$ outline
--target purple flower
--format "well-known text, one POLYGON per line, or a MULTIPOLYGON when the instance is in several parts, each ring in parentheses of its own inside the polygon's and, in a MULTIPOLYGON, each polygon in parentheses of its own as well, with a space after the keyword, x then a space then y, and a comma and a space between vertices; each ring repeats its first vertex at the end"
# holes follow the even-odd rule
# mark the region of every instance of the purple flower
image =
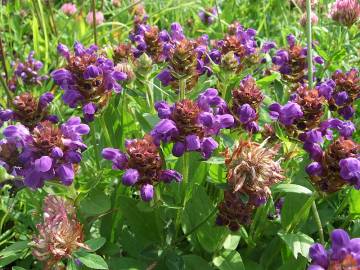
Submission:
POLYGON ((294 102, 289 102, 283 106, 277 103, 270 105, 269 109, 271 118, 275 120, 278 119, 283 125, 288 126, 293 124, 296 120, 300 119, 303 115, 300 105, 294 102))
POLYGON ((170 82, 174 80, 174 79, 171 74, 171 72, 167 69, 165 69, 157 75, 157 77, 161 82, 163 86, 167 86, 171 83, 170 82))
POLYGON ((179 42, 185 38, 184 33, 183 35, 183 30, 180 24, 176 22, 175 22, 171 24, 171 28, 170 35, 173 41, 175 42, 179 42))
POLYGON ((98 47, 92 44, 89 48, 85 48, 81 43, 77 42, 74 45, 74 53, 70 53, 68 48, 65 45, 59 44, 58 49, 59 54, 67 60, 68 64, 65 68, 58 69, 52 72, 51 75, 56 84, 65 91, 62 97, 64 102, 72 108, 74 108, 80 105, 87 108, 83 108, 85 118, 88 122, 93 120, 94 113, 90 112, 96 108, 96 110, 100 110, 107 103, 103 101, 108 100, 109 92, 112 91, 118 94, 122 89, 118 81, 124 81, 127 77, 126 73, 116 71, 113 62, 102 55, 97 53, 98 47), (95 102, 96 100, 100 102, 95 102), (91 103, 94 105, 89 105, 91 103))
POLYGON ((207 25, 211 25, 215 20, 217 15, 217 11, 216 7, 211 7, 213 8, 206 8, 206 9, 199 12, 198 15, 203 24, 207 25))
POLYGON ((313 160, 318 161, 320 162, 322 158, 323 154, 322 148, 317 144, 315 143, 305 142, 303 146, 304 150, 308 152, 313 160))
POLYGON ((264 43, 261 49, 262 52, 264 53, 268 53, 271 49, 276 48, 276 43, 272 41, 268 41, 264 43))
POLYGON ((154 189, 152 185, 148 184, 146 184, 142 186, 140 190, 140 194, 143 201, 147 202, 152 200, 153 198, 154 193, 154 189))
POLYGON ((237 111, 239 118, 240 122, 244 123, 245 124, 252 120, 256 117, 256 113, 254 109, 248 104, 243 104, 242 106, 238 108, 238 113, 237 111))
POLYGON ((83 112, 84 118, 86 122, 90 122, 94 120, 95 112, 96 114, 97 109, 96 105, 93 103, 91 102, 87 104, 83 107, 83 112))
POLYGON ((232 127, 234 124, 234 120, 233 116, 224 112, 228 110, 225 101, 219 97, 216 89, 210 88, 200 94, 196 102, 189 100, 184 100, 177 102, 171 106, 164 102, 158 102, 155 106, 161 120, 150 133, 156 144, 174 142, 172 152, 174 156, 180 156, 186 151, 199 151, 204 158, 209 158, 211 154, 217 147, 217 143, 209 138, 219 133, 221 129, 232 127))
POLYGON ((336 269, 352 268, 356 269, 360 263, 360 239, 358 238, 351 239, 345 230, 340 229, 336 229, 331 233, 331 237, 332 243, 331 247, 327 252, 321 244, 316 243, 311 246, 309 253, 310 257, 312 260, 311 264, 308 269, 317 269, 326 270, 330 265, 336 269))
POLYGON ((138 171, 139 170, 133 169, 127 169, 124 174, 122 178, 122 183, 127 186, 131 186, 135 184, 139 179, 140 175, 138 171))
POLYGON ((162 170, 160 174, 160 175, 159 179, 165 182, 165 183, 169 183, 173 181, 180 182, 182 181, 182 175, 176 171, 174 170, 162 170))
POLYGON ((295 45, 296 41, 296 39, 294 35, 293 34, 289 34, 287 37, 287 41, 290 47, 293 47, 295 45))
POLYGON ((340 176, 345 180, 353 184, 354 184, 357 189, 360 189, 360 161, 359 159, 350 157, 345 159, 340 160, 339 164, 340 168, 340 176))
POLYGON ((334 91, 335 87, 335 83, 334 81, 330 79, 322 83, 315 88, 319 91, 320 96, 324 96, 327 100, 330 100, 334 91))
POLYGON ((341 106, 345 104, 348 100, 349 97, 346 91, 341 91, 343 92, 336 93, 334 96, 334 98, 336 105, 341 106))
POLYGON ((102 151, 102 155, 104 159, 109 160, 113 162, 113 169, 116 170, 123 170, 126 168, 128 160, 125 154, 121 152, 117 149, 111 148, 104 148, 102 151))
POLYGON ((322 165, 318 162, 313 162, 306 167, 306 171, 309 175, 314 176, 321 175, 322 171, 322 165))

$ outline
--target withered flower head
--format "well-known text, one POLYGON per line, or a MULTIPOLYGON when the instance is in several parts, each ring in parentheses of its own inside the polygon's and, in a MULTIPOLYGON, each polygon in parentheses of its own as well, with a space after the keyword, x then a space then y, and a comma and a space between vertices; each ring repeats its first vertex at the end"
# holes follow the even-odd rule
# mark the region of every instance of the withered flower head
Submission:
POLYGON ((33 247, 33 255, 40 261, 44 261, 45 265, 44 269, 52 269, 63 259, 71 258, 74 251, 81 247, 87 249, 89 248, 84 243, 84 238, 82 226, 77 219, 74 207, 71 203, 60 197, 49 195, 44 199, 44 214, 43 223, 37 225, 37 227, 39 234, 35 236, 32 243, 33 247))
POLYGON ((263 144, 250 141, 240 141, 231 154, 228 149, 225 154, 225 162, 228 172, 227 176, 228 182, 234 192, 239 192, 246 193, 250 199, 256 198, 253 203, 265 201, 271 193, 270 186, 283 180, 282 170, 278 161, 273 160, 277 154, 279 146, 269 147, 264 147, 265 140, 263 144), (265 198, 260 196, 265 195, 265 198))
POLYGON ((251 141, 240 141, 231 154, 227 148, 225 155, 225 164, 228 170, 227 179, 230 189, 224 192, 224 200, 219 206, 219 212, 217 222, 220 225, 226 225, 232 230, 238 230, 241 225, 246 225, 250 223, 254 210, 259 206, 265 203, 271 194, 270 187, 274 184, 284 180, 283 172, 278 161, 273 160, 278 153, 278 146, 270 147, 265 147, 266 140, 262 145, 251 141))
POLYGON ((121 43, 113 49, 113 56, 114 64, 116 64, 124 62, 128 62, 129 60, 133 61, 134 57, 132 52, 132 48, 131 43, 121 43))

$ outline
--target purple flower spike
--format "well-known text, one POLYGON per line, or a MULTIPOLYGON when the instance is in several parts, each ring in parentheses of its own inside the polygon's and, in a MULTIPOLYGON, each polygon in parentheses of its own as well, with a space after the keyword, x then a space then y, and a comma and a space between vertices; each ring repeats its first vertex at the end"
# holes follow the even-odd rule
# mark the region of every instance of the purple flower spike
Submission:
POLYGON ((238 113, 240 122, 245 123, 247 123, 252 120, 256 117, 256 113, 254 109, 248 104, 245 104, 238 108, 238 113))
POLYGON ((127 169, 124 174, 122 178, 122 183, 127 186, 132 186, 138 181, 140 176, 139 172, 135 169, 127 169))
POLYGON ((276 48, 276 43, 272 41, 268 41, 264 43, 261 49, 262 52, 264 53, 268 53, 271 49, 276 48))
POLYGON ((152 200, 154 195, 154 190, 153 186, 149 184, 146 184, 142 186, 140 190, 140 194, 143 201, 147 202, 152 200))

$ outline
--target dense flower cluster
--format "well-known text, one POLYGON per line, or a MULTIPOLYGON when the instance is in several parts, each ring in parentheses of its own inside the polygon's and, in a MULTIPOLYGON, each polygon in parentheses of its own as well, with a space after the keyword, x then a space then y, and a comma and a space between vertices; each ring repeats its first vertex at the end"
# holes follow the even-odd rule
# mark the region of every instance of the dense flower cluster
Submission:
POLYGON ((94 44, 87 49, 77 41, 74 46, 74 53, 70 53, 68 48, 62 44, 58 45, 58 53, 67 60, 67 65, 63 68, 57 69, 50 74, 54 80, 64 91, 63 98, 64 102, 72 108, 82 104, 83 113, 86 121, 92 121, 97 110, 106 105, 113 91, 118 94, 122 89, 117 81, 126 80, 126 74, 115 70, 113 62, 104 56, 97 53, 98 47, 94 44))
POLYGON ((307 166, 306 170, 315 186, 321 191, 329 193, 337 191, 347 184, 354 185, 355 188, 360 189, 360 174, 359 145, 353 141, 350 138, 355 129, 354 125, 350 122, 345 122, 338 119, 330 119, 320 124, 319 128, 307 132, 300 135, 300 137, 304 142, 304 148, 309 154, 313 162, 307 166), (328 140, 333 140, 324 151, 321 146, 324 142, 324 137, 328 140), (334 140, 333 137, 332 130, 337 130, 341 136, 334 140))
POLYGON ((271 147, 266 147, 263 145, 266 141, 261 145, 251 141, 241 141, 230 155, 228 148, 225 154, 225 162, 227 169, 227 180, 230 190, 226 190, 224 196, 224 201, 219 206, 219 214, 217 220, 217 225, 226 225, 232 230, 238 230, 241 225, 245 225, 250 223, 252 214, 255 209, 266 202, 271 194, 270 187, 274 184, 279 182, 284 179, 279 161, 275 161, 274 159, 278 151, 279 146, 271 147))
POLYGON ((182 176, 176 171, 168 169, 162 169, 163 162, 159 153, 158 147, 154 142, 152 137, 146 134, 143 139, 128 140, 125 145, 126 149, 126 154, 117 149, 111 148, 104 148, 102 152, 103 158, 112 161, 114 170, 125 170, 122 179, 122 183, 127 186, 135 186, 139 187, 142 200, 149 201, 153 199, 154 193, 154 183, 161 182, 169 183, 173 181, 179 182, 182 180, 182 176))
POLYGON ((336 0, 336 1, 332 6, 330 12, 330 17, 335 21, 345 26, 350 27, 358 21, 360 17, 360 3, 356 0, 336 0))
POLYGON ((11 125, 5 128, 3 132, 5 139, 0 141, 0 164, 10 173, 14 175, 23 177, 25 186, 35 189, 43 186, 45 181, 59 179, 63 185, 71 185, 75 175, 76 169, 82 158, 81 151, 86 149, 86 145, 82 142, 82 136, 89 133, 89 127, 81 122, 79 117, 73 117, 59 127, 55 124, 47 120, 38 123, 32 131, 21 124, 11 125))
POLYGON ((232 90, 232 105, 230 108, 230 110, 235 119, 235 126, 241 125, 245 129, 250 132, 255 132, 259 131, 259 127, 257 122, 259 115, 260 106, 264 98, 264 96, 260 89, 256 86, 256 82, 254 78, 250 75, 242 80, 239 87, 232 90))
POLYGON ((347 72, 343 72, 339 70, 335 72, 332 76, 332 80, 329 80, 320 86, 322 90, 328 96, 330 110, 338 112, 344 119, 350 119, 354 114, 354 110, 353 106, 355 101, 359 98, 360 86, 360 82, 359 71, 354 68, 347 72))
POLYGON ((171 106, 166 101, 157 102, 155 106, 159 116, 162 120, 155 126, 151 133, 158 145, 161 141, 165 143, 172 142, 174 143, 172 151, 173 155, 178 157, 183 155, 185 151, 199 151, 205 159, 210 158, 214 150, 218 147, 218 143, 211 136, 217 135, 221 129, 231 127, 234 123, 234 119, 232 115, 224 113, 227 109, 224 100, 219 97, 216 89, 210 88, 198 96, 197 102, 188 99, 182 100, 177 102, 171 106))
POLYGON ((10 120, 14 120, 20 123, 25 126, 31 130, 40 122, 46 120, 56 123, 58 118, 54 115, 49 115, 48 110, 48 106, 52 101, 54 97, 52 93, 47 92, 42 95, 37 99, 29 93, 25 92, 14 98, 12 105, 12 109, 0 110, 0 121, 4 122, 10 120))
POLYGON ((310 249, 309 254, 312 261, 310 267, 309 265, 308 270, 323 270, 352 269, 358 269, 360 264, 360 238, 356 238, 350 239, 350 238, 347 232, 341 229, 335 229, 331 234, 331 240, 332 242, 330 250, 326 250, 322 244, 318 243, 313 244, 310 249))
MULTIPOLYGON (((294 35, 291 34, 287 36, 288 48, 281 49, 276 52, 272 59, 274 65, 273 69, 280 72, 284 80, 285 80, 291 83, 302 83, 306 79, 307 71, 307 48, 302 46, 298 44, 296 39, 294 35)), ((323 64, 324 60, 319 56, 314 56, 313 59, 314 63, 323 64)))
POLYGON ((52 195, 48 195, 44 200, 44 205, 43 209, 44 213, 43 218, 43 223, 37 224, 38 234, 34 238, 32 243, 33 249, 32 253, 36 259, 44 262, 44 270, 58 269, 60 268, 53 268, 63 259, 67 259, 72 258, 73 252, 80 248, 89 249, 89 248, 84 242, 83 227, 77 219, 74 206, 68 201, 60 197, 52 195))
POLYGON ((18 85, 18 81, 21 81, 23 85, 27 87, 33 85, 41 85, 42 81, 47 80, 48 76, 38 74, 43 65, 41 61, 34 59, 34 51, 31 51, 27 57, 26 61, 22 62, 18 61, 12 63, 12 67, 14 71, 13 77, 9 80, 8 84, 10 91, 15 91, 18 85))
POLYGON ((312 129, 318 126, 321 118, 324 112, 325 98, 320 94, 318 89, 314 89, 310 90, 305 86, 299 86, 295 93, 292 94, 288 103, 283 106, 278 103, 274 103, 269 106, 270 115, 273 120, 277 120, 283 125, 287 128, 288 132, 296 136, 299 131, 304 131, 312 129))
POLYGON ((251 28, 247 29, 238 23, 234 23, 234 24, 230 26, 227 34, 224 39, 218 41, 215 47, 210 54, 211 58, 216 64, 220 64, 225 70, 230 70, 234 72, 240 72, 250 65, 258 62, 257 56, 258 50, 257 43, 255 39, 256 35, 256 30, 251 28))

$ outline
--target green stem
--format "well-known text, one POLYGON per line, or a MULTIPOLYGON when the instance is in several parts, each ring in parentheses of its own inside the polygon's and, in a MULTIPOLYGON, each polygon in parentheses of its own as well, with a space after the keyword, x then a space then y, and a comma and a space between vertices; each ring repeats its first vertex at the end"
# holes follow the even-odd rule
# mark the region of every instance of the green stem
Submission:
POLYGON ((3 67, 5 74, 5 78, 7 83, 9 78, 7 68, 6 66, 5 53, 2 42, 2 40, 0 37, 0 54, 3 67))
POLYGON ((179 82, 179 100, 184 100, 186 96, 186 79, 182 78, 184 79, 180 79, 179 82))
POLYGON ((317 208, 316 203, 314 200, 312 204, 312 209, 314 218, 318 231, 319 235, 320 243, 323 244, 325 243, 324 239, 324 235, 322 226, 319 214, 317 208))
MULTIPOLYGON (((42 2, 39 0, 37 2, 40 14, 40 18, 41 26, 43 30, 44 37, 45 55, 44 71, 45 73, 48 71, 49 57, 49 45, 47 29, 45 21, 45 17, 42 6, 42 2)), ((35 6, 35 3, 34 4, 35 6)))
POLYGON ((93 28, 94 42, 96 46, 97 44, 97 35, 96 20, 96 7, 95 0, 92 0, 92 7, 93 23, 93 28))
POLYGON ((312 52, 312 35, 311 16, 311 2, 310 0, 306 0, 306 4, 307 24, 306 30, 307 34, 307 46, 308 74, 308 83, 309 89, 312 89, 313 83, 313 71, 312 52))
POLYGON ((4 89, 8 99, 8 103, 11 102, 12 98, 12 94, 9 89, 7 83, 3 77, 1 75, 0 77, 0 81, 4 89))

